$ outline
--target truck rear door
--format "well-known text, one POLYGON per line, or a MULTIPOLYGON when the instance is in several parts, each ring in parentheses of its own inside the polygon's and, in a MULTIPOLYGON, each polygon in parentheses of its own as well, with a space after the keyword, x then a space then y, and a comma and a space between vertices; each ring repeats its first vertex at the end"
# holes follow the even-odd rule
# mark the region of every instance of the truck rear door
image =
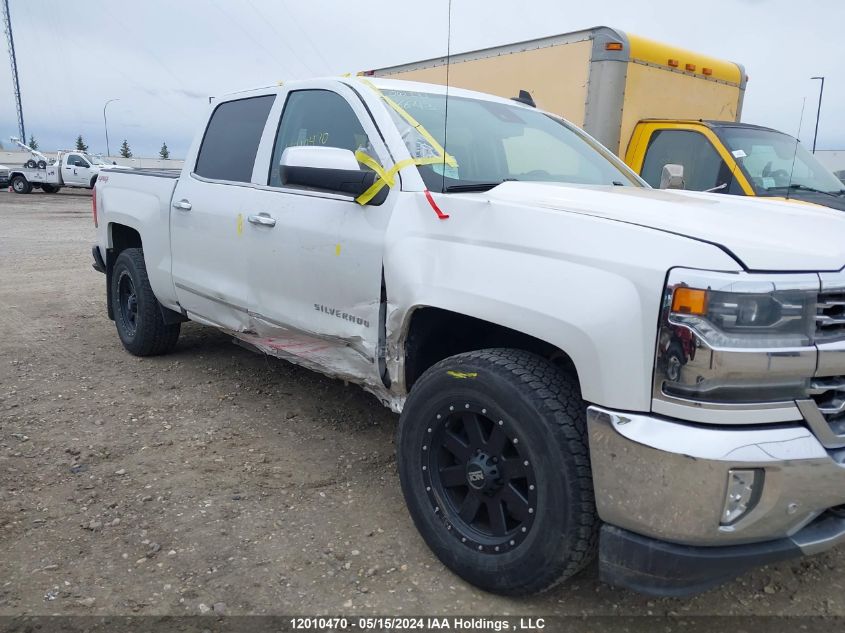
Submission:
POLYGON ((270 94, 225 101, 216 106, 210 118, 197 155, 191 168, 184 170, 173 194, 170 213, 172 276, 179 303, 195 319, 234 331, 247 331, 251 325, 248 313, 247 245, 244 238, 246 214, 257 205, 256 190, 252 185, 253 170, 260 140, 276 95, 270 94))
POLYGON ((749 185, 734 159, 715 134, 704 125, 693 123, 658 122, 640 122, 634 133, 626 155, 626 163, 653 187, 659 187, 663 167, 667 164, 678 164, 684 167, 685 189, 698 191, 710 191, 740 195, 753 195, 753 190, 749 185))

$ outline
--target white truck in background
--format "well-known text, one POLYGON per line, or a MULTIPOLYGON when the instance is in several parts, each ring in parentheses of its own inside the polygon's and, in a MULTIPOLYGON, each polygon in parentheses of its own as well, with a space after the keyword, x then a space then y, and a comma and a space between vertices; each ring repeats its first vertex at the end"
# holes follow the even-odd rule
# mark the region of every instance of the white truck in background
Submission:
POLYGON ((124 348, 141 357, 175 350, 183 320, 223 329, 251 348, 360 385, 400 415, 396 448, 401 485, 414 523, 440 561, 468 581, 493 592, 519 595, 547 589, 597 559, 603 580, 658 596, 703 591, 753 566, 822 551, 845 540, 845 222, 833 209, 705 193, 654 190, 595 140, 562 119, 508 99, 427 84, 355 77, 306 80, 230 95, 213 102, 180 173, 116 171, 100 176, 93 196, 95 270, 105 273, 106 305, 124 348))
POLYGON ((110 165, 86 152, 75 150, 60 150, 53 160, 35 150, 13 137, 11 140, 24 150, 29 152, 32 156, 23 166, 9 168, 8 181, 15 193, 28 194, 34 189, 40 189, 46 193, 56 193, 63 187, 93 189, 101 170, 109 168, 122 168, 115 165, 110 165))

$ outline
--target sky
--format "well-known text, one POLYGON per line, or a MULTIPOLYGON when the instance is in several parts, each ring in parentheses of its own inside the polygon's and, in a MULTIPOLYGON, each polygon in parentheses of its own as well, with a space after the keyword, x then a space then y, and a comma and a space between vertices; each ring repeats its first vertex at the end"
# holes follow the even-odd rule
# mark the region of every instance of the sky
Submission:
MULTIPOLYGON (((195 133, 203 124, 208 97, 293 79, 342 74, 446 55, 449 0, 312 0, 308 2, 257 0, 145 0, 141 2, 102 1, 9 0, 27 134, 34 134, 43 149, 71 147, 80 133, 94 153, 107 150, 102 109, 108 99, 120 99, 107 106, 109 143, 113 155, 125 137, 136 156, 155 156, 165 141, 175 159, 184 156, 195 133)), ((797 134, 807 146, 812 144, 820 84, 812 76, 826 76, 818 139, 818 149, 845 149, 845 72, 841 42, 845 0, 712 0, 661 2, 646 0, 522 0, 451 0, 451 52, 456 53, 604 25, 743 64, 750 77, 741 120, 797 134)), ((7 149, 9 137, 17 134, 11 74, 5 47, 0 46, 0 140, 7 149)))

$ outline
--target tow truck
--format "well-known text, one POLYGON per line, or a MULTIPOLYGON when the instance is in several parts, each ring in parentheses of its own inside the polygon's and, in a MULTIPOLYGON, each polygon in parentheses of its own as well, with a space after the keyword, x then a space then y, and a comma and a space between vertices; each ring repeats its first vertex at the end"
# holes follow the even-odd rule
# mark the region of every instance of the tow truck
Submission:
POLYGON ((13 167, 9 169, 8 180, 14 193, 27 194, 34 189, 40 189, 45 193, 56 193, 63 187, 93 189, 101 170, 108 168, 122 168, 116 165, 110 165, 84 151, 74 150, 59 150, 55 158, 50 158, 13 136, 11 140, 22 149, 30 153, 31 157, 22 167, 13 167))

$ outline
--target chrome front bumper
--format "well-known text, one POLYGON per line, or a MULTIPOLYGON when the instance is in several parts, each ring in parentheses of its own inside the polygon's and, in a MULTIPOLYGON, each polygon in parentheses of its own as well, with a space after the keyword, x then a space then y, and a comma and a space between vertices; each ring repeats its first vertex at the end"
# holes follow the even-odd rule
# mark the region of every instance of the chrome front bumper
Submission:
POLYGON ((794 423, 763 427, 693 425, 651 415, 623 413, 592 406, 588 410, 588 429, 597 510, 603 522, 647 537, 678 544, 698 546, 725 546, 788 538, 805 554, 814 554, 845 541, 845 520, 824 512, 845 503, 845 450, 827 450, 808 428, 794 423), (762 493, 755 507, 731 526, 720 525, 730 469, 762 468, 765 472, 762 493))

